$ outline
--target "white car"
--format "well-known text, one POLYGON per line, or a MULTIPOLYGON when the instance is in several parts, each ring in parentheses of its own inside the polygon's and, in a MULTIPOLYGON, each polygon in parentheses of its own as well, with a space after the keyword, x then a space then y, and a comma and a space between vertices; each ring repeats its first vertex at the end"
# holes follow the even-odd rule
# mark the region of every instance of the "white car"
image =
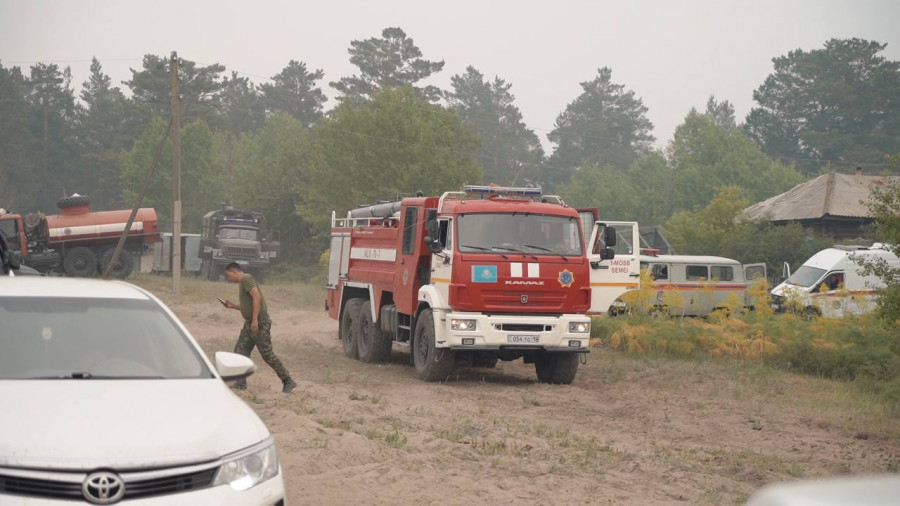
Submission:
POLYGON ((223 380, 245 377, 256 370, 250 358, 219 351, 214 368, 185 327, 163 303, 145 290, 123 282, 68 278, 0 277, 0 504, 60 504, 89 502, 95 504, 151 504, 280 505, 284 503, 284 484, 273 437, 253 410, 227 387, 223 380))

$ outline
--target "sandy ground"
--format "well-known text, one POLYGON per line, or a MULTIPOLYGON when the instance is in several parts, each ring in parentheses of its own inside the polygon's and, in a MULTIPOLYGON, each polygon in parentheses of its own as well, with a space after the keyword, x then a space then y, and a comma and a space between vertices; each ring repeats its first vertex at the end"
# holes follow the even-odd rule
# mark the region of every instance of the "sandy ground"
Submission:
MULTIPOLYGON (((253 352, 261 371, 250 378, 248 390, 236 393, 255 409, 276 437, 290 504, 474 504, 739 504, 765 483, 844 474, 895 472, 900 468, 900 443, 895 432, 866 413, 843 409, 846 387, 818 379, 771 373, 761 368, 731 364, 634 359, 596 348, 571 387, 537 384, 533 368, 520 362, 501 362, 496 369, 462 369, 446 384, 423 383, 417 379, 406 350, 395 345, 389 364, 365 364, 343 357, 335 323, 323 311, 288 308, 289 300, 269 300, 275 348, 300 385, 292 395, 281 394, 278 378, 253 352)), ((215 303, 177 302, 161 293, 208 353, 231 349, 241 324, 237 312, 224 310, 215 303)))

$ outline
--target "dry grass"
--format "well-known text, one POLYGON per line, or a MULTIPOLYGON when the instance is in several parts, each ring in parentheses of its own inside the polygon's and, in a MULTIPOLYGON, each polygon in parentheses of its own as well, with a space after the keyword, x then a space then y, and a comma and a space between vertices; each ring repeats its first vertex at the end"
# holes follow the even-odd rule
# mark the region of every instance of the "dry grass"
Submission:
MULTIPOLYGON (((182 283, 179 296, 173 293, 173 277, 141 273, 132 276, 127 281, 144 288, 155 294, 168 303, 173 302, 191 303, 198 302, 216 302, 216 297, 235 300, 237 295, 237 287, 225 281, 211 282, 189 275, 181 276, 182 283)), ((296 283, 280 281, 262 283, 262 289, 268 300, 288 301, 293 305, 317 310, 324 307, 325 293, 324 287, 303 283, 296 283)))

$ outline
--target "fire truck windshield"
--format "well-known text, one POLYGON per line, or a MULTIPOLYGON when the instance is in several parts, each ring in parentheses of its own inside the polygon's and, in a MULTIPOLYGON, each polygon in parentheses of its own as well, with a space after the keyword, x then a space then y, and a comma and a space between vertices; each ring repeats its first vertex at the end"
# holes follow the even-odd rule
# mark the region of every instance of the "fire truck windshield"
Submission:
POLYGON ((458 248, 460 252, 491 252, 497 254, 513 251, 525 252, 529 255, 581 256, 582 252, 582 244, 579 221, 573 217, 526 213, 479 213, 461 215, 458 220, 458 248), (496 247, 497 251, 486 251, 496 247))
POLYGON ((218 233, 218 239, 242 239, 254 241, 257 240, 257 230, 244 228, 221 228, 218 233))

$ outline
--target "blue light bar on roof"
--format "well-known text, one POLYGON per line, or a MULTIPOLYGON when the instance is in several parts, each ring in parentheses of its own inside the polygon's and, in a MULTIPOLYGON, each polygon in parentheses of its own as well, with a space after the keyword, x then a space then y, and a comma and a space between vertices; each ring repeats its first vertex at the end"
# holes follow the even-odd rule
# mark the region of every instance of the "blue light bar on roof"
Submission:
POLYGON ((535 188, 517 187, 482 186, 472 185, 468 185, 463 188, 466 193, 471 193, 491 195, 525 196, 542 196, 542 189, 539 187, 535 188))

